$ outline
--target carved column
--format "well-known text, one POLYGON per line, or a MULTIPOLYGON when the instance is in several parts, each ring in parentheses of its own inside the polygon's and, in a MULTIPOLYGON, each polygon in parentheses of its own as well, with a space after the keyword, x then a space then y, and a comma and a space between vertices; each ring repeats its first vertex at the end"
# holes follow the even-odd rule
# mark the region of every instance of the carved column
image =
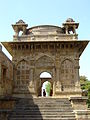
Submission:
POLYGON ((35 94, 35 89, 34 85, 35 87, 34 82, 34 70, 35 69, 31 68, 30 73, 30 79, 29 86, 29 90, 32 95, 35 94))
POLYGON ((33 76, 34 72, 33 68, 31 68, 30 71, 30 81, 33 81, 34 80, 33 76))
POLYGON ((32 67, 30 70, 30 80, 29 84, 30 88, 34 87, 34 71, 32 67))
MULTIPOLYGON (((55 70, 56 74, 55 78, 56 76, 55 81, 55 92, 56 94, 61 91, 61 87, 60 83, 61 85, 60 80, 60 67, 58 66, 60 66, 59 62, 59 58, 57 58, 56 61, 56 72, 55 70)), ((57 55, 57 57, 58 57, 58 56, 57 55)))
POLYGON ((55 81, 56 83, 55 78, 55 68, 53 68, 53 96, 55 96, 55 81))
POLYGON ((59 67, 56 67, 56 81, 59 81, 59 67))
POLYGON ((75 80, 76 78, 75 85, 75 91, 81 92, 80 84, 79 71, 80 66, 79 65, 79 59, 75 59, 76 61, 75 71, 77 71, 75 73, 77 74, 75 75, 76 77, 75 80))
POLYGON ((58 64, 56 66, 56 92, 60 92, 61 90, 61 89, 60 76, 60 71, 59 62, 58 60, 58 64))

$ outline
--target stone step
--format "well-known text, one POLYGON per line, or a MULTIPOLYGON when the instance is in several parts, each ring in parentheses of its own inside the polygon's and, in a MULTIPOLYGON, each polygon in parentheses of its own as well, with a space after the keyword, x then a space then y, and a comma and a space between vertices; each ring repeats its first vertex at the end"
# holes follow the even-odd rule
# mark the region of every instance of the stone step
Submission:
POLYGON ((71 104, 70 103, 64 104, 66 103, 50 103, 52 102, 44 103, 46 102, 42 103, 44 102, 38 103, 34 103, 36 104, 30 103, 26 104, 28 103, 24 104, 26 102, 23 103, 17 103, 16 107, 17 106, 19 105, 22 106, 36 106, 34 105, 43 106, 41 105, 46 106, 71 106, 71 104))
POLYGON ((67 108, 67 109, 62 108, 64 109, 57 108, 55 109, 48 108, 50 109, 30 109, 26 110, 20 109, 14 109, 14 111, 20 112, 21 111, 28 112, 33 111, 37 112, 35 111, 40 111, 40 112, 44 111, 48 111, 55 112, 55 111, 62 112, 72 112, 72 109, 67 108))
MULTIPOLYGON (((59 105, 61 105, 59 104, 64 105, 69 105, 71 103, 63 102, 53 102, 47 101, 49 102, 43 101, 45 102, 40 101, 42 102, 38 101, 40 102, 26 102, 26 105, 32 105, 30 104, 35 105, 36 104, 41 105, 41 104, 45 105, 48 104, 46 105, 51 104, 51 105, 53 104, 56 105, 54 104, 59 105)), ((17 103, 17 104, 24 105, 25 102, 19 102, 21 103, 17 103)))
POLYGON ((29 113, 30 112, 34 112, 32 111, 39 112, 37 111, 42 112, 74 112, 68 108, 67 110, 61 109, 45 109, 47 110, 43 109, 42 110, 40 109, 41 110, 37 109, 26 110, 20 109, 21 110, 16 109, 16 111, 14 108, 13 112, 17 112, 15 113, 20 112, 18 113, 22 112, 29 113))
POLYGON ((51 97, 39 97, 35 98, 18 98, 19 100, 23 100, 27 101, 28 100, 34 101, 34 100, 38 101, 39 100, 44 100, 42 101, 46 100, 50 100, 55 101, 53 100, 58 101, 58 100, 61 101, 66 101, 70 99, 66 98, 57 98, 53 97, 55 98, 51 97))
MULTIPOLYGON (((29 117, 33 116, 33 117, 37 116, 37 117, 41 115, 42 114, 35 115, 37 114, 34 115, 30 114, 26 115, 25 113, 25 115, 21 114, 17 114, 12 116, 24 117, 29 117)), ((46 116, 50 116, 51 118, 51 115, 57 117, 60 116, 61 117, 65 117, 69 116, 70 117, 74 116, 74 114, 70 115, 62 115, 64 114, 58 115, 54 114, 52 115, 53 114, 49 115, 51 114, 47 115, 44 114, 43 116, 45 117, 46 116)))
POLYGON ((7 120, 76 120, 76 118, 45 118, 39 117, 41 118, 12 118, 7 120))
POLYGON ((63 112, 63 115, 74 115, 74 112, 70 112, 66 111, 67 112, 60 111, 62 112, 58 111, 55 111, 54 113, 51 111, 27 111, 29 112, 21 111, 17 112, 19 111, 14 111, 13 110, 12 115, 22 115, 20 114, 25 115, 31 115, 29 114, 34 115, 39 115, 37 114, 47 115, 54 115, 52 114, 58 115, 62 115, 63 112))
POLYGON ((55 109, 59 108, 60 109, 64 109, 62 108, 67 109, 69 109, 67 108, 72 109, 72 107, 70 106, 61 106, 63 107, 55 106, 45 106, 47 107, 43 106, 33 106, 27 107, 23 106, 25 107, 19 106, 21 107, 16 107, 16 109, 22 109, 26 110, 31 109, 53 109, 53 108, 55 109))
POLYGON ((61 102, 56 102, 52 101, 54 102, 48 101, 36 101, 38 102, 34 101, 36 102, 26 101, 28 102, 24 101, 18 101, 17 104, 21 104, 26 103, 26 105, 31 104, 50 104, 48 103, 54 104, 58 104, 67 105, 71 103, 69 102, 63 102, 65 101, 61 102))
POLYGON ((20 99, 18 100, 14 109, 11 113, 8 118, 8 120, 76 120, 75 117, 75 115, 72 108, 70 101, 67 99, 61 98, 63 99, 59 98, 34 98, 33 100, 28 98, 29 99, 25 98, 27 99, 20 99))
POLYGON ((29 99, 31 98, 23 99, 18 100, 24 102, 30 101, 28 102, 35 102, 33 103, 37 102, 41 102, 39 101, 44 102, 49 102, 47 101, 52 102, 63 102, 70 103, 68 99, 64 98, 48 98, 44 97, 46 98, 35 98, 31 99, 33 98, 29 99))
POLYGON ((68 99, 66 100, 62 99, 64 100, 57 99, 59 100, 55 100, 54 98, 54 101, 52 97, 52 99, 48 99, 48 98, 44 100, 45 99, 34 99, 36 98, 32 99, 34 100, 30 99, 25 100, 23 99, 19 101, 25 102, 29 101, 30 102, 35 102, 33 103, 37 102, 41 102, 39 101, 44 102, 64 102, 69 103, 68 99))
POLYGON ((64 117, 56 116, 58 117, 54 116, 49 116, 51 117, 47 116, 44 116, 46 117, 42 116, 36 117, 38 116, 34 117, 30 116, 32 117, 12 117, 8 120, 16 119, 19 120, 19 119, 23 120, 24 119, 30 119, 28 120, 32 119, 37 120, 35 119, 40 119, 41 118, 43 120, 44 119, 48 119, 46 120, 51 119, 51 120, 53 119, 57 119, 60 118, 58 119, 64 118, 65 120, 65 118, 69 120, 71 119, 75 119, 75 117, 64 117))
POLYGON ((65 107, 70 107, 72 106, 68 104, 66 105, 54 104, 39 104, 41 105, 35 104, 37 105, 34 104, 32 105, 19 105, 19 106, 17 105, 14 107, 18 108, 22 107, 23 109, 25 107, 26 108, 38 106, 39 107, 62 107, 60 108, 65 107))
POLYGON ((23 102, 17 103, 17 106, 19 104, 20 105, 38 105, 36 104, 41 105, 43 104, 44 105, 52 104, 50 105, 70 105, 70 103, 58 102, 53 102, 47 101, 49 102, 34 102, 36 103, 30 102, 29 103, 25 102, 27 103, 23 102), (25 103, 26 104, 24 104, 24 103, 25 103))

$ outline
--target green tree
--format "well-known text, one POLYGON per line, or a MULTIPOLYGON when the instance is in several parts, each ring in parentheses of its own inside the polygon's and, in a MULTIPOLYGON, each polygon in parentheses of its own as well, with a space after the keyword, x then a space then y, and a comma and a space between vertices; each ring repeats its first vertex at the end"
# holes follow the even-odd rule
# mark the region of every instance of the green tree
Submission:
POLYGON ((46 91, 48 94, 49 95, 50 95, 51 87, 51 83, 49 82, 47 82, 46 86, 45 84, 46 91))
POLYGON ((90 107, 90 88, 88 88, 88 98, 87 102, 89 109, 90 107))
POLYGON ((87 101, 88 107, 90 107, 90 82, 87 78, 86 76, 80 76, 80 80, 81 88, 83 91, 87 91, 85 95, 88 96, 88 100, 87 101))

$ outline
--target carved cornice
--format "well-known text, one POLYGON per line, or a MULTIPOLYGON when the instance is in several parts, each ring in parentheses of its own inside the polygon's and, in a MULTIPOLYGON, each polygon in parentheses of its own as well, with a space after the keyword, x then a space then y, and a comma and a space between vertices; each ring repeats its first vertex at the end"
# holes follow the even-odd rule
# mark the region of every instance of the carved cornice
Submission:
POLYGON ((37 42, 2 42, 2 43, 5 47, 10 53, 12 56, 13 54, 13 53, 16 49, 18 51, 22 50, 26 51, 24 50, 34 51, 34 52, 38 50, 50 50, 54 51, 61 50, 59 51, 64 50, 65 51, 70 49, 71 50, 75 50, 72 52, 77 51, 79 55, 79 57, 87 45, 89 41, 47 41, 49 42, 43 41, 39 41, 37 42))

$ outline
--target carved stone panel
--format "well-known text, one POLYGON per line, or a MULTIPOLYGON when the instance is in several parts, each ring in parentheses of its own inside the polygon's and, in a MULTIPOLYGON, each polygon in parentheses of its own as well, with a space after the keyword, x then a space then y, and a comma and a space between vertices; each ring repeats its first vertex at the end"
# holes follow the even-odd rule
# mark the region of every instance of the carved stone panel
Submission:
POLYGON ((17 87, 21 89, 26 89, 24 88, 28 87, 30 74, 30 70, 29 66, 25 60, 23 60, 19 62, 17 66, 16 78, 16 82, 15 83, 17 87))
POLYGON ((75 73, 74 72, 74 65, 72 61, 68 59, 64 60, 61 64, 61 73, 60 71, 61 75, 61 80, 63 84, 67 85, 74 84, 75 73))
POLYGON ((45 55, 45 56, 40 57, 36 62, 36 67, 45 67, 43 68, 48 67, 54 66, 53 60, 49 57, 45 55))

